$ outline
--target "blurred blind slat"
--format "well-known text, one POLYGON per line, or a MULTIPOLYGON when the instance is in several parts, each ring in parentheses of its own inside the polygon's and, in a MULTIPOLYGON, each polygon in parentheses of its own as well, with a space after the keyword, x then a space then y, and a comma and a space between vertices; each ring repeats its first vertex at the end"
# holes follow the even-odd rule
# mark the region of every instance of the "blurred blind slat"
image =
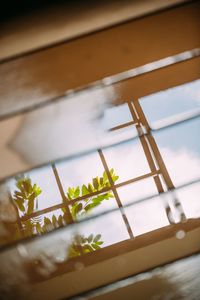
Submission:
MULTIPOLYGON (((199 12, 200 4, 195 2, 153 15, 142 18, 77 39, 64 44, 53 47, 0 65, 0 103, 6 106, 0 110, 6 112, 12 107, 21 103, 22 106, 42 102, 52 97, 56 97, 63 94, 68 90, 78 88, 100 79, 117 74, 121 72, 135 68, 157 60, 199 47, 200 43, 200 36, 199 32, 200 24, 199 12)), ((195 73, 198 72, 199 64, 195 67, 195 73)))
POLYGON ((0 59, 4 59, 29 51, 47 46, 61 41, 66 40, 104 28, 111 26, 130 19, 138 17, 170 7, 181 3, 188 2, 188 0, 128 0, 118 1, 114 0, 106 1, 81 1, 77 0, 71 1, 54 1, 46 0, 41 3, 38 1, 27 1, 29 2, 20 1, 16 3, 7 4, 7 10, 3 7, 0 14, 3 18, 3 23, 0 27, 0 41, 1 45, 0 50, 0 59), (6 14, 16 16, 11 18, 6 21, 6 14), (12 4, 12 10, 9 9, 12 4))

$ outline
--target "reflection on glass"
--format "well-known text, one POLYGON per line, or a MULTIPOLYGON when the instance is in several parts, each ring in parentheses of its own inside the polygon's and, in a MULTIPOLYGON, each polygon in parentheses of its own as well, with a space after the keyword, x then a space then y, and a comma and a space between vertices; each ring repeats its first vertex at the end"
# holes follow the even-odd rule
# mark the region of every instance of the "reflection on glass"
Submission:
POLYGON ((147 197, 153 195, 157 194, 158 192, 154 181, 153 178, 147 178, 122 187, 118 188, 117 190, 121 200, 122 200, 123 205, 129 204, 134 202, 134 200, 136 200, 147 197))
POLYGON ((88 195, 88 196, 85 200, 75 202, 73 205, 74 206, 70 205, 70 201, 69 200, 69 205, 72 215, 75 220, 83 219, 83 218, 91 216, 100 214, 106 211, 114 209, 118 207, 112 191, 109 191, 104 193, 93 196, 88 195))
MULTIPOLYGON (((135 125, 130 125, 126 127, 124 127, 119 129, 106 132, 103 138, 103 146, 105 146, 119 143, 123 141, 126 142, 126 141, 137 137, 138 135, 138 133, 136 129, 135 125)), ((110 131, 110 128, 109 129, 110 131)))
POLYGON ((198 184, 193 184, 177 191, 176 193, 181 202, 182 205, 187 218, 195 218, 200 217, 200 183, 196 183, 198 184))
POLYGON ((200 80, 195 80, 197 81, 190 82, 183 85, 179 86, 163 91, 150 95, 140 99, 140 102, 143 110, 150 125, 165 118, 177 115, 200 107, 200 80))
POLYGON ((9 119, 1 120, 0 127, 0 143, 2 155, 0 155, 0 163, 3 167, 0 170, 0 178, 11 175, 42 164, 46 164, 50 162, 70 155, 79 154, 92 148, 98 147, 102 144, 105 133, 102 127, 101 118, 112 94, 108 96, 110 88, 93 88, 95 89, 86 90, 78 93, 69 99, 63 99, 59 101, 52 102, 35 110, 32 110, 26 113, 22 113, 9 119))
MULTIPOLYGON (((18 215, 18 220, 12 227, 12 232, 11 240, 14 240, 35 235, 40 235, 74 222, 78 221, 85 216, 102 213, 103 211, 118 207, 115 199, 113 193, 110 188, 110 180, 105 170, 100 176, 92 177, 89 182, 83 181, 85 182, 78 186, 70 186, 64 191, 57 172, 55 167, 48 167, 40 170, 36 170, 12 180, 11 179, 7 185, 11 191, 12 200, 18 215), (48 182, 49 176, 53 176, 55 181, 56 186, 59 185, 60 198, 62 194, 63 202, 59 203, 61 209, 52 208, 47 205, 43 211, 38 210, 38 201, 41 201, 40 196, 43 192, 42 188, 45 187, 47 192, 47 186, 44 185, 45 181, 48 182), (36 179, 37 183, 32 180, 36 179), (47 180, 44 178, 46 174, 47 180), (48 171, 51 170, 52 174, 48 171)), ((90 238, 77 232, 72 241, 75 249, 79 240, 78 248, 84 250, 83 254, 88 252, 90 248, 93 251, 100 249, 103 242, 94 235, 94 233, 90 233, 90 238), (91 245, 85 245, 85 243, 90 243, 91 245), (85 252, 85 246, 88 250, 85 252)), ((116 182, 119 177, 112 168, 109 172, 112 182, 116 182)), ((101 168, 101 172, 103 170, 100 158, 96 153, 96 156, 91 156, 91 164, 93 159, 98 158, 97 162, 101 168)), ((75 182, 78 183, 80 178, 75 176, 74 173, 75 182)), ((81 166, 77 164, 77 160, 75 160, 77 170, 81 166)), ((81 253, 74 250, 74 257, 76 251, 78 256, 81 253)), ((52 203, 53 207, 56 203, 52 203)), ((51 190, 54 188, 51 185, 51 190)))
POLYGON ((87 236, 91 234, 92 233, 96 235, 97 234, 101 234, 101 238, 103 242, 102 247, 105 247, 126 239, 129 239, 129 235, 125 225, 121 214, 120 211, 116 211, 110 213, 83 223, 81 225, 79 228, 79 234, 83 234, 87 236))
POLYGON ((128 122, 133 121, 130 111, 126 102, 125 104, 114 107, 111 107, 107 109, 105 109, 102 121, 103 127, 108 130, 114 127, 124 124, 128 122))
POLYGON ((156 141, 168 170, 174 184, 177 186, 200 177, 200 141, 199 136, 200 122, 199 118, 186 123, 178 125, 174 127, 155 134, 154 135, 156 141))
MULTIPOLYGON (((39 273, 44 274, 48 264, 49 257, 55 256, 51 265, 49 273, 56 269, 55 265, 64 263, 69 259, 89 253, 130 238, 129 223, 135 237, 170 224, 166 212, 171 213, 172 220, 179 222, 178 216, 174 220, 172 215, 178 215, 177 198, 181 203, 188 218, 200 216, 199 196, 200 192, 198 184, 164 196, 162 195, 153 198, 136 204, 135 201, 158 193, 157 188, 165 184, 161 168, 158 161, 162 161, 155 146, 145 135, 145 137, 108 148, 104 150, 85 156, 58 163, 54 166, 38 169, 25 174, 24 177, 8 180, 7 185, 11 192, 13 203, 8 205, 1 217, 11 212, 14 217, 12 221, 2 223, 11 233, 11 239, 0 236, 1 245, 26 237, 44 235, 35 242, 30 242, 28 248, 18 244, 18 250, 23 256, 30 251, 39 273), (130 184, 130 180, 150 173, 150 163, 154 174, 149 177, 130 184), (153 176, 158 172, 161 179, 156 188, 153 176), (125 206, 133 203, 134 205, 119 209, 120 202, 125 206), (50 233, 50 237, 45 233, 62 227, 66 227, 50 233), (63 255, 58 255, 57 251, 59 247, 63 255), (115 212, 108 212, 114 208, 115 212), (39 212, 42 208, 46 211, 39 212), (46 246, 48 254, 44 250, 46 246)), ((155 134, 155 138, 167 168, 174 184, 179 185, 200 176, 200 145, 198 137, 200 125, 200 121, 195 120, 155 134)), ((86 133, 80 140, 78 135, 71 138, 64 138, 65 128, 71 136, 71 125, 78 125, 77 118, 73 120, 74 116, 70 116, 69 124, 65 124, 66 114, 62 111, 59 125, 55 118, 50 129, 54 130, 54 139, 49 135, 49 143, 53 145, 51 157, 58 153, 62 156, 97 145, 95 129, 90 137, 90 143, 88 147, 88 137, 86 133), (61 143, 55 143, 57 131, 61 132, 61 143)), ((177 88, 167 92, 164 103, 160 93, 155 98, 160 104, 156 106, 151 104, 154 98, 150 96, 141 100, 145 112, 150 114, 150 122, 191 109, 196 107, 196 95, 191 102, 184 98, 180 102, 181 89, 177 88)), ((132 122, 131 116, 127 104, 118 107, 106 109, 102 119, 103 128, 107 130, 127 122, 132 122)), ((131 126, 111 132, 109 138, 114 137, 134 137, 136 133, 135 126, 131 123, 131 126)), ((44 134, 46 128, 41 115, 36 112, 32 116, 34 120, 39 117, 44 134)), ((37 153, 42 162, 48 149, 48 144, 44 143, 42 150, 43 158, 37 153)), ((189 85, 184 90, 184 94, 189 86, 190 93, 192 88, 196 89, 198 81, 189 85)), ((87 120, 87 112, 83 117, 82 124, 87 120)), ((55 111, 50 110, 49 115, 54 117, 55 111)), ((22 142, 26 136, 25 131, 20 139, 22 142)), ((140 121, 138 121, 138 128, 142 129, 140 121)), ((34 155, 30 151, 31 163, 34 155)), ((104 132, 103 136, 105 144, 107 142, 104 132)), ((90 105, 97 111, 91 101, 90 105)), ((79 125, 76 131, 80 134, 79 125)), ((71 101, 71 109, 75 108, 71 101)), ((78 117, 82 115, 81 109, 78 117)), ((32 124, 30 119, 27 124, 32 124)))
POLYGON ((81 186, 85 183, 87 183, 91 182, 92 178, 94 178, 98 175, 100 177, 103 173, 104 171, 98 152, 95 152, 95 153, 85 156, 72 160, 69 161, 56 164, 57 169, 65 192, 67 193, 68 188, 71 187, 81 186))
POLYGON ((169 222, 167 218, 162 200, 159 196, 150 200, 125 208, 125 212, 127 216, 135 236, 137 236, 150 231, 169 225, 169 222))
POLYGON ((146 174, 150 172, 150 170, 140 142, 138 140, 131 142, 121 145, 114 147, 112 147, 104 151, 104 154, 107 161, 109 167, 115 166, 115 168, 116 174, 120 174, 119 182, 120 180, 120 182, 146 174))
MULTIPOLYGON (((37 196, 37 206, 34 207, 34 210, 39 210, 47 208, 57 204, 62 203, 62 199, 60 194, 53 171, 51 166, 47 166, 49 167, 40 168, 24 174, 23 177, 31 180, 32 186, 37 185, 37 186, 41 191, 37 196)), ((16 179, 9 180, 7 184, 10 190, 12 195, 14 195, 14 192, 17 191, 19 192, 19 188, 16 186, 17 182, 20 178, 20 176, 18 180, 17 176, 16 179)))

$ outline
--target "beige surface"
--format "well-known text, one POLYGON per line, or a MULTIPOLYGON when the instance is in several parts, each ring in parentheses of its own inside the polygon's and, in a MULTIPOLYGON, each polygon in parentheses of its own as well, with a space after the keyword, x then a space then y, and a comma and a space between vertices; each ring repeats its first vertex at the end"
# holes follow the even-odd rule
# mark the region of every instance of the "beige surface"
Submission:
POLYGON ((199 32, 200 24, 199 12, 200 8, 199 3, 192 3, 184 6, 176 8, 129 22, 94 34, 71 41, 68 43, 38 52, 4 64, 0 65, 0 114, 9 113, 14 110, 19 110, 45 101, 52 97, 56 97, 64 94, 67 90, 79 88, 106 77, 141 66, 145 64, 195 48, 199 47, 200 43, 200 36, 199 32))
MULTIPOLYGON (((101 147, 105 141, 111 144, 114 140, 105 133, 101 126, 101 120, 98 116, 103 115, 106 103, 113 102, 113 104, 123 103, 128 100, 135 99, 145 96, 151 93, 163 90, 195 80, 199 78, 200 62, 199 57, 158 70, 118 83, 112 87, 109 94, 109 88, 88 91, 71 99, 64 99, 59 102, 55 102, 51 104, 24 114, 0 121, 0 166, 0 179, 51 161, 60 158, 83 152, 89 149, 101 147), (85 136, 87 136, 87 143, 85 143, 85 136), (112 90, 113 94, 110 99, 110 95, 112 90), (65 141, 70 140, 70 144, 65 141)), ((10 111, 14 108, 11 104, 10 111)))
POLYGON ((144 273, 141 277, 136 276, 130 279, 125 280, 120 282, 113 287, 112 285, 107 287, 99 292, 101 292, 98 296, 98 291, 94 294, 87 295, 87 300, 91 299, 94 300, 119 300, 124 299, 124 296, 126 296, 126 300, 130 300, 137 299, 141 300, 154 299, 175 299, 179 300, 190 299, 200 299, 200 291, 199 287, 200 281, 199 275, 200 267, 200 255, 196 255, 198 256, 189 257, 160 268, 151 272, 144 273))
MULTIPOLYGON (((200 250, 200 240, 199 236, 200 232, 199 228, 187 232, 184 239, 179 240, 174 237, 169 238, 147 246, 101 262, 87 267, 79 271, 71 272, 34 285, 33 288, 34 288, 31 299, 60 299, 64 297, 68 297, 97 287, 123 278, 127 276, 133 275, 163 264, 196 252, 200 250)), ((151 238, 151 234, 149 234, 149 239, 151 238)))
POLYGON ((156 92, 163 90, 195 80, 197 80, 200 76, 200 57, 196 57, 185 61, 150 72, 146 73, 141 76, 137 76, 120 82, 113 85, 116 94, 115 103, 119 104, 131 99, 137 99, 156 92))
POLYGON ((37 13, 28 15, 12 21, 12 22, 1 24, 0 35, 0 60, 15 55, 51 44, 82 35, 100 29, 113 25, 128 19, 137 17, 187 1, 183 0, 125 0, 119 1, 99 1, 99 3, 90 4, 90 6, 80 5, 78 7, 67 4, 59 6, 55 6, 37 13))

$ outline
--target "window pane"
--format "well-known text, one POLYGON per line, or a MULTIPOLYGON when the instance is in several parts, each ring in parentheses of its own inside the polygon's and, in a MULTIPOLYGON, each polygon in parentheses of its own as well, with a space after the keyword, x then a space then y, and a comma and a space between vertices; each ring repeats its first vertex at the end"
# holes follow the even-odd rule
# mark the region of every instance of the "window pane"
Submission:
POLYGON ((132 117, 127 103, 125 103, 125 104, 114 107, 109 108, 104 111, 104 114, 102 122, 105 129, 106 128, 108 130, 112 128, 128 122, 133 121, 133 119, 132 117))
MULTIPOLYGON (((24 174, 25 178, 30 178, 32 186, 35 184, 41 189, 41 193, 37 196, 37 205, 35 202, 34 211, 39 210, 47 208, 57 204, 62 203, 62 199, 59 191, 53 171, 51 166, 50 166, 42 168, 38 169, 37 169, 24 174)), ((7 184, 11 191, 11 194, 14 195, 14 192, 20 190, 16 187, 17 179, 13 179, 8 181, 8 184, 7 184)))
POLYGON ((198 184, 193 184, 182 189, 177 190, 176 194, 182 205, 187 218, 193 218, 200 217, 200 183, 196 183, 198 184))
POLYGON ((111 131, 105 133, 103 139, 103 146, 110 145, 117 143, 119 143, 123 141, 129 140, 133 138, 138 136, 138 133, 136 129, 135 125, 129 125, 129 126, 115 130, 111 131))
POLYGON ((119 182, 120 182, 143 175, 150 172, 150 170, 145 156, 140 142, 139 140, 134 140, 136 141, 128 142, 125 144, 110 148, 104 151, 104 154, 109 167, 110 168, 114 168, 115 172, 119 177, 119 182))
POLYGON ((151 124, 164 118, 183 113, 200 107, 200 80, 195 80, 197 81, 190 82, 180 86, 176 87, 163 91, 141 98, 140 102, 143 110, 150 124, 151 124))
POLYGON ((136 200, 153 195, 157 194, 158 192, 154 181, 153 178, 149 178, 147 179, 141 180, 131 184, 121 187, 117 189, 119 196, 124 206, 125 205, 134 202, 134 200, 136 200))
POLYGON ((197 178, 200 176, 200 141, 199 136, 200 122, 199 118, 176 126, 174 126, 161 132, 156 133, 154 136, 159 148, 165 163, 173 182, 176 186, 197 178))
POLYGON ((165 226, 169 224, 162 201, 161 197, 157 197, 150 200, 148 200, 139 204, 136 204, 131 206, 127 208, 125 208, 125 212, 127 216, 134 234, 136 236, 165 226))
POLYGON ((81 223, 79 229, 81 234, 83 234, 87 236, 91 234, 101 234, 101 238, 103 242, 104 242, 102 246, 104 247, 118 242, 127 239, 129 239, 129 235, 122 217, 120 211, 116 211, 103 216, 99 217, 87 222, 81 223))
POLYGON ((65 192, 66 194, 69 187, 72 188, 72 187, 76 188, 78 185, 81 188, 84 183, 87 187, 89 183, 92 183, 93 178, 99 176, 99 177, 103 176, 104 169, 99 156, 98 152, 95 152, 95 153, 75 159, 68 161, 56 164, 57 169, 65 192))
POLYGON ((75 219, 81 219, 85 217, 96 215, 100 214, 106 211, 113 209, 118 208, 118 206, 115 198, 111 190, 107 192, 103 193, 92 197, 88 195, 88 196, 85 200, 74 202, 77 203, 72 206, 73 205, 70 205, 70 209, 75 219), (77 208, 79 204, 79 209, 78 207, 76 211, 76 206, 77 208))

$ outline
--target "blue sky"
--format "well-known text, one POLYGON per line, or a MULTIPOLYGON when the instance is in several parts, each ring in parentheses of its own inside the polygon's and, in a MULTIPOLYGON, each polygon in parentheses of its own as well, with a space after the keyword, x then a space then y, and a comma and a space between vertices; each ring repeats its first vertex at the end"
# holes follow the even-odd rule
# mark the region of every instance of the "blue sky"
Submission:
MULTIPOLYGON (((200 119, 195 120, 166 130, 159 133, 155 134, 155 138, 170 174, 175 185, 181 184, 200 176, 200 119)), ((143 109, 149 121, 150 125, 159 120, 188 111, 192 110, 200 106, 200 79, 199 80, 145 97, 140 100, 143 109)), ((110 168, 114 168, 116 172, 120 177, 120 181, 126 180, 150 172, 140 145, 137 140, 105 151, 105 155, 110 168)), ((57 164, 58 171, 65 190, 69 187, 80 185, 84 183, 90 182, 93 177, 102 175, 103 169, 97 154, 92 155, 79 158, 65 163, 57 164)), ((163 216, 164 211, 161 198, 154 201, 136 206, 127 210, 129 220, 137 235, 168 224, 167 218, 163 216)), ((31 172, 30 177, 42 187, 43 192, 39 198, 39 209, 41 209, 62 202, 51 168, 50 167, 31 172)), ((95 221, 96 224, 103 224, 103 226, 97 225, 91 223, 87 230, 85 229, 88 233, 92 230, 96 231, 100 228, 107 242, 114 241, 128 237, 125 228, 121 236, 117 234, 123 226, 120 214, 116 213, 111 217, 107 216, 107 225, 99 220, 95 221)), ((152 179, 141 182, 143 186, 135 184, 119 191, 123 204, 148 195, 155 194, 155 186, 152 179)), ((101 122, 104 128, 112 127, 131 120, 130 113, 125 105, 107 109, 101 122)), ((184 191, 179 194, 188 216, 200 216, 200 211, 199 200, 200 186, 190 187, 190 202, 188 202, 188 193, 184 191)), ((136 132, 130 128, 126 128, 130 136, 136 132)), ((109 208, 115 207, 116 203, 110 203, 109 208)), ((102 209, 108 209, 106 202, 102 209)), ((14 189, 14 183, 12 183, 12 189, 14 189)))
MULTIPOLYGON (((166 118, 190 111, 200 108, 200 79, 192 82, 173 88, 150 95, 141 99, 140 102, 146 116, 149 121, 150 125, 164 118, 166 118)), ((200 155, 200 120, 198 119, 184 124, 179 125, 170 129, 168 129, 156 135, 156 139, 157 139, 160 146, 164 147, 168 146, 172 149, 178 150, 182 148, 186 148, 190 151, 200 155)))

